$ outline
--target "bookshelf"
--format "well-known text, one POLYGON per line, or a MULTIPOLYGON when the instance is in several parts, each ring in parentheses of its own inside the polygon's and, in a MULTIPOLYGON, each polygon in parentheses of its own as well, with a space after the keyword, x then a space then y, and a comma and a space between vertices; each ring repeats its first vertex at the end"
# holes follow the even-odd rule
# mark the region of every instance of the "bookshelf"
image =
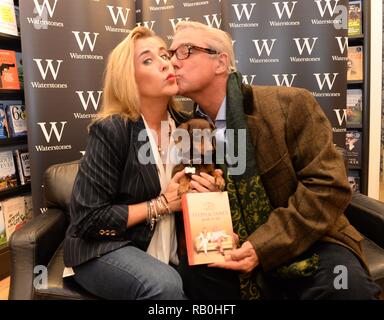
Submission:
MULTIPOLYGON (((365 0, 361 0, 361 34, 353 35, 348 37, 348 46, 351 47, 363 46, 363 76, 361 80, 347 80, 347 90, 361 90, 362 94, 362 102, 361 125, 349 125, 347 122, 347 133, 355 132, 359 135, 360 143, 359 157, 358 160, 359 164, 351 167, 351 163, 355 160, 353 155, 348 158, 350 166, 348 174, 349 178, 358 176, 359 191, 364 194, 368 195, 368 172, 369 150, 370 101, 370 96, 369 92, 370 88, 369 78, 370 62, 370 36, 370 28, 369 19, 371 7, 370 1, 365 0)), ((349 2, 353 3, 357 1, 350 0, 349 2)))
MULTIPOLYGON (((0 152, 22 148, 27 149, 27 136, 18 136, 14 137, 4 138, 0 139, 0 152)), ((18 196, 30 194, 31 190, 31 183, 20 185, 18 177, 18 185, 14 187, 0 191, 0 202, 18 196)), ((15 36, 0 32, 0 49, 7 50, 11 50, 17 52, 21 52, 21 41, 20 36, 15 36)), ((10 253, 7 242, 4 244, 0 245, 0 280, 10 275, 10 253)), ((25 105, 24 92, 23 87, 19 90, 7 89, 0 89, 0 101, 20 101, 25 105)), ((20 1, 15 0, 13 4, 18 5, 20 1)), ((17 171, 17 164, 15 160, 16 173, 17 171)))

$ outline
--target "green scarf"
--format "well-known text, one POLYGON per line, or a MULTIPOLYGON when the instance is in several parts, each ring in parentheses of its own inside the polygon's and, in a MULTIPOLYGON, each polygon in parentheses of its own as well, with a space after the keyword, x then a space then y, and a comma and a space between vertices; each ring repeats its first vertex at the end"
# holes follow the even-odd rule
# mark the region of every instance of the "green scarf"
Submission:
MULTIPOLYGON (((238 129, 246 129, 246 167, 244 173, 239 175, 231 175, 231 169, 225 165, 221 167, 223 170, 226 180, 231 209, 234 232, 238 234, 240 245, 246 241, 249 235, 268 220, 269 215, 273 209, 265 190, 258 171, 256 161, 254 150, 245 117, 245 108, 250 107, 245 105, 242 89, 241 76, 239 73, 232 73, 229 77, 227 85, 226 106, 226 129, 234 129, 234 148, 229 149, 237 152, 238 148, 238 129)), ((316 271, 319 258, 315 255, 310 258, 299 262, 294 262, 289 265, 278 268, 275 273, 279 276, 285 278, 292 278, 311 275, 316 271)), ((252 273, 244 274, 240 274, 240 287, 242 299, 260 299, 262 294, 258 279, 260 278, 261 271, 258 266, 252 273)))

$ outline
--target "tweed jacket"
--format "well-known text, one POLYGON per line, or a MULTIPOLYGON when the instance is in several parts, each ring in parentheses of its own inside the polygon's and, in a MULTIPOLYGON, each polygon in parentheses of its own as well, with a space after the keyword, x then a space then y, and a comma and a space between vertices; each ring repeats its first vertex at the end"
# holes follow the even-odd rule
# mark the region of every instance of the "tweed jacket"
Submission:
MULTIPOLYGON (((89 139, 84 157, 80 161, 79 170, 75 180, 69 209, 70 215, 70 224, 67 230, 64 242, 64 264, 69 267, 76 266, 82 263, 128 244, 133 245, 145 251, 149 245, 153 232, 145 222, 138 224, 127 229, 127 223, 129 215, 128 205, 147 201, 159 195, 161 189, 156 164, 150 162, 146 164, 139 161, 138 153, 141 147, 148 142, 148 136, 145 141, 139 139, 140 132, 146 128, 141 117, 136 121, 126 121, 116 115, 93 124, 90 129, 89 139)), ((186 115, 174 112, 170 112, 177 125, 186 120, 186 115)))
POLYGON ((307 90, 298 88, 251 86, 243 85, 245 114, 252 142, 255 147, 256 162, 265 188, 274 209, 271 213, 267 222, 254 231, 248 238, 257 252, 262 269, 267 271, 290 261, 304 252, 317 241, 323 241, 335 243, 348 247, 364 262, 359 242, 363 239, 359 233, 349 222, 343 213, 351 200, 351 193, 342 156, 333 144, 332 129, 330 123, 318 103, 307 90))

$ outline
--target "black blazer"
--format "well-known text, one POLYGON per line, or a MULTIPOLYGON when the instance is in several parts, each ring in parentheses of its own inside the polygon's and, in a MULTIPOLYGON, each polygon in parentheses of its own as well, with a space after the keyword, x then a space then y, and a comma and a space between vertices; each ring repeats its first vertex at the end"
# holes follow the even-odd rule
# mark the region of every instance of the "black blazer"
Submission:
MULTIPOLYGON (((95 123, 91 126, 85 155, 80 162, 79 169, 74 185, 69 209, 70 213, 70 224, 67 230, 64 242, 64 262, 66 266, 76 266, 89 260, 128 244, 133 245, 143 250, 147 249, 153 233, 145 222, 127 229, 128 211, 128 205, 147 201, 159 195, 161 188, 155 163, 141 164, 138 158, 138 150, 149 140, 139 141, 139 132, 146 129, 142 118, 136 121, 125 121, 119 116, 115 115, 95 123)), ((188 114, 171 112, 177 126, 188 119, 188 114)))

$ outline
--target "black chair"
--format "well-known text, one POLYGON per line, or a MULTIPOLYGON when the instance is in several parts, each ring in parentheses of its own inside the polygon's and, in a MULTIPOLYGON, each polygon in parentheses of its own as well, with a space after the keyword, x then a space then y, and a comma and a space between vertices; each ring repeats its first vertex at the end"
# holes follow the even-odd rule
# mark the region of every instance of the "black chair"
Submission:
MULTIPOLYGON (((68 205, 74 181, 78 168, 78 161, 55 165, 47 169, 44 176, 44 189, 47 208, 47 212, 36 217, 12 235, 10 240, 11 260, 11 282, 9 299, 70 299, 74 300, 85 299, 98 299, 81 289, 71 278, 62 278, 64 268, 62 243, 68 223, 68 205), (48 266, 48 284, 46 288, 34 288, 34 268, 38 265, 48 266)), ((352 201, 346 213, 352 224, 366 237, 363 242, 363 246, 371 273, 375 281, 384 289, 384 203, 375 200, 361 194, 354 194, 352 201)))

